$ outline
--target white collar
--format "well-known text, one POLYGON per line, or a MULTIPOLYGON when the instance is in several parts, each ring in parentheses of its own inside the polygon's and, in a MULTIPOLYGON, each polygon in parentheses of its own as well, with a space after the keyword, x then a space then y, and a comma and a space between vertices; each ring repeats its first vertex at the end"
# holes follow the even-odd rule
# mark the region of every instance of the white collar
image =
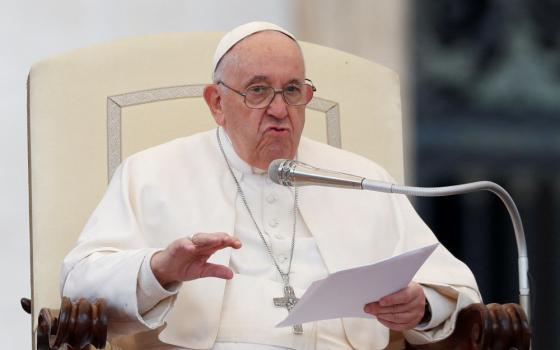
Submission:
POLYGON ((221 127, 219 127, 219 135, 221 139, 224 152, 231 166, 236 170, 241 173, 241 176, 252 174, 256 174, 260 175, 266 173, 266 171, 252 166, 242 159, 234 149, 233 144, 226 131, 221 127))
MULTIPOLYGON (((224 152, 229 162, 233 169, 237 170, 242 176, 251 174, 255 175, 259 175, 268 174, 267 170, 263 170, 259 168, 252 166, 242 159, 234 149, 233 144, 226 131, 222 127, 218 127, 219 129, 219 135, 221 139, 224 152)), ((298 159, 297 152, 295 158, 298 159)))

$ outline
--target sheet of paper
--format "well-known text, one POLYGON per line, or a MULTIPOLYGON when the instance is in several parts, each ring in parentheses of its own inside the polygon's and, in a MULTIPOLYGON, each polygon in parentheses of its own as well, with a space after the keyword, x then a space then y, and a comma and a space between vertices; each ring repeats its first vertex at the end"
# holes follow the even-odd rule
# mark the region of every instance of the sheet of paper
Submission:
POLYGON ((402 289, 408 285, 420 267, 436 248, 438 243, 407 252, 373 264, 336 272, 323 279, 313 282, 286 318, 275 327, 284 327, 319 320, 346 317, 375 318, 364 312, 363 308, 365 304, 376 301, 384 296, 402 289))

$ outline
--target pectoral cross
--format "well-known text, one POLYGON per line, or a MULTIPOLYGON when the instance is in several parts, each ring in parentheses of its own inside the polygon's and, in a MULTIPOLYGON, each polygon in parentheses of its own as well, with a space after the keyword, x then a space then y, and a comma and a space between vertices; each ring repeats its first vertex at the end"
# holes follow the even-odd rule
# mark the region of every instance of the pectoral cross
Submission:
MULTIPOLYGON (((284 297, 273 298, 274 305, 278 307, 285 307, 289 312, 295 306, 299 299, 295 295, 293 288, 289 285, 284 285, 284 297)), ((293 325, 294 334, 303 334, 303 329, 301 324, 293 325)))

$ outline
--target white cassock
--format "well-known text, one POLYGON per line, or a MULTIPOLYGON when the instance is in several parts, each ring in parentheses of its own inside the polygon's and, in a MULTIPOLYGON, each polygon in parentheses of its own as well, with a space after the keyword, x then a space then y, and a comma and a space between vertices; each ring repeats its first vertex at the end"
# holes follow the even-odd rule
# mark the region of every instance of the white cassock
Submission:
MULTIPOLYGON (((125 348, 152 349, 329 349, 383 349, 389 345, 390 331, 374 319, 345 318, 304 324, 304 335, 294 335, 291 328, 277 328, 273 326, 286 317, 287 309, 274 307, 272 298, 282 296, 282 283, 238 193, 218 145, 214 130, 153 147, 130 157, 117 169, 104 197, 86 225, 76 246, 65 259, 62 271, 62 294, 74 298, 105 298, 109 303, 110 335, 138 333, 134 336, 115 340, 125 348), (236 235, 243 243, 241 250, 223 249, 210 258, 211 262, 230 266, 236 273, 231 281, 212 278, 189 281, 165 291, 148 268, 151 256, 174 240, 198 232, 224 232, 236 235)), ((339 270, 372 263, 409 250, 437 242, 434 235, 418 216, 405 196, 334 188, 302 187, 298 189, 298 205, 295 247, 290 280, 298 296, 315 280, 339 270)), ((442 339, 452 332, 458 310, 481 299, 475 281, 469 269, 440 245, 413 279, 422 285, 432 308, 432 319, 427 325, 403 333, 410 343, 424 343, 442 339)), ((237 156, 222 130, 222 144, 254 215, 282 269, 288 268, 293 220, 293 190, 270 182, 264 172, 252 168, 237 156)), ((302 137, 297 159, 313 165, 384 181, 393 181, 384 170, 365 158, 302 137)))

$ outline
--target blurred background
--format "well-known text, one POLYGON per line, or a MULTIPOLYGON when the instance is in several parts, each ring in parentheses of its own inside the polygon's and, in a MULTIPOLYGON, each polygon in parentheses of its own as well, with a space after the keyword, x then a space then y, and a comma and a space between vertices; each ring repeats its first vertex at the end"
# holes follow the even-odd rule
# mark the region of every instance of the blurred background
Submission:
MULTIPOLYGON (((1 0, 0 23, 0 122, 0 233, 0 272, 5 285, 0 296, 0 342, 3 348, 26 349, 31 348, 30 319, 19 307, 19 297, 30 296, 29 275, 26 106, 26 77, 31 64, 44 58, 76 48, 124 37, 163 32, 192 31, 226 31, 239 24, 253 20, 273 21, 293 32, 300 39, 344 50, 380 63, 398 72, 401 78, 405 138, 407 185, 439 186, 479 180, 495 181, 507 189, 516 201, 525 224, 532 278, 534 349, 560 349, 560 337, 556 330, 560 313, 560 172, 560 20, 560 2, 556 0, 415 0, 268 0, 168 0, 164 2, 145 0, 100 1, 96 0, 14 1, 1 0)), ((476 277, 486 302, 517 302, 517 265, 515 241, 507 213, 497 198, 486 193, 451 198, 419 199, 413 201, 421 215, 447 247, 470 266, 476 277)))
MULTIPOLYGON (((550 0, 531 1, 449 0, 432 1, 418 0, 411 3, 410 41, 411 53, 409 60, 412 82, 415 126, 415 182, 422 186, 438 186, 484 179, 497 182, 507 189, 516 202, 525 225, 532 280, 534 349, 559 349, 558 322, 560 315, 560 198, 560 21, 560 1, 550 0)), ((417 201, 417 209, 447 248, 471 266, 486 302, 507 302, 516 300, 517 278, 515 242, 506 210, 497 198, 486 193, 417 201)))

